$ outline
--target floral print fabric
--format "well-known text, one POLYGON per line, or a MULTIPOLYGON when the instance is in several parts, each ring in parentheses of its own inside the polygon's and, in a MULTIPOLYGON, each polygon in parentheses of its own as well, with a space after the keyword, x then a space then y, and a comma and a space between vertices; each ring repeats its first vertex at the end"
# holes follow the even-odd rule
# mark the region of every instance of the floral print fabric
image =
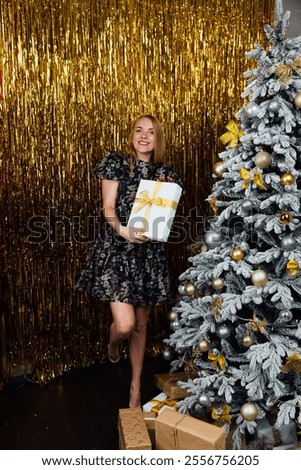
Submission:
MULTIPOLYGON (((87 291, 103 300, 129 303, 135 305, 159 305, 171 302, 169 287, 169 273, 164 251, 164 243, 156 241, 150 241, 140 244, 129 242, 115 232, 109 224, 105 221, 99 236, 89 254, 86 263, 76 287, 82 291, 87 291)), ((128 159, 122 155, 111 151, 97 166, 95 172, 99 179, 119 180, 116 204, 116 212, 122 224, 126 225, 135 197, 139 183, 141 179, 157 180, 170 177, 183 188, 183 183, 177 174, 166 164, 155 165, 138 159, 134 168, 134 174, 130 175, 130 168, 128 159)))

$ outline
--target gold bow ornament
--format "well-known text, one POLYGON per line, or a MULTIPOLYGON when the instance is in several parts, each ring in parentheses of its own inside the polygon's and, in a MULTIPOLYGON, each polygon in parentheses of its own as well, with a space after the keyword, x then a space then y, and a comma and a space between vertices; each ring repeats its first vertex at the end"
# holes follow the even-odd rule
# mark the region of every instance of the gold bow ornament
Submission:
POLYGON ((255 172, 253 176, 251 176, 251 172, 249 171, 245 168, 240 168, 240 176, 243 181, 242 185, 243 189, 246 189, 249 185, 251 180, 255 183, 258 188, 263 190, 267 190, 267 187, 264 185, 263 180, 262 173, 259 172, 255 172))
POLYGON ((231 420, 230 412, 230 408, 228 404, 225 404, 222 408, 216 409, 217 408, 212 408, 211 415, 213 420, 218 421, 218 425, 221 426, 225 423, 226 423, 230 424, 231 420))
POLYGON ((224 373, 226 370, 226 360, 224 355, 217 355, 212 353, 208 353, 208 358, 211 362, 212 360, 212 366, 216 368, 220 368, 224 373))
POLYGON ((301 371, 301 354, 297 352, 295 352, 286 358, 286 362, 283 366, 281 370, 285 373, 288 373, 292 371, 296 373, 300 373, 301 371))
POLYGON ((236 123, 232 120, 226 125, 227 132, 223 134, 220 138, 221 142, 225 145, 228 144, 228 146, 234 148, 237 146, 239 138, 243 136, 244 132, 240 130, 239 129, 236 123))
POLYGON ((265 332, 265 328, 268 324, 269 323, 265 320, 258 320, 254 311, 253 313, 253 321, 250 321, 249 324, 250 328, 254 331, 258 331, 262 333, 264 333, 265 332))
POLYGON ((277 81, 282 85, 286 85, 289 81, 291 77, 294 72, 298 75, 300 76, 301 74, 301 54, 299 54, 291 64, 280 64, 276 66, 275 73, 276 76, 279 77, 277 81))

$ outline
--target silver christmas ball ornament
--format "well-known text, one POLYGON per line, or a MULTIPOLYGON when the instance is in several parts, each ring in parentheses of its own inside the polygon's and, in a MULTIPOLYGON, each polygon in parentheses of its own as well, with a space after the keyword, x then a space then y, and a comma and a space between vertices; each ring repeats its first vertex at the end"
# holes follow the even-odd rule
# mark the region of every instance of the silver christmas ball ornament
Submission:
POLYGON ((275 99, 274 99, 270 101, 267 107, 270 112, 275 112, 279 111, 280 107, 280 103, 275 99))
POLYGON ((213 248, 218 247, 222 244, 223 240, 222 234, 221 233, 213 229, 206 232, 205 231, 204 237, 204 241, 206 245, 210 248, 213 248))
POLYGON ((202 395, 199 395, 198 399, 198 403, 201 405, 205 407, 209 407, 211 403, 211 401, 208 395, 204 394, 200 394, 202 395))
POLYGON ((257 116, 260 108, 259 107, 256 103, 251 102, 246 105, 244 109, 245 113, 248 116, 246 117, 252 118, 257 116))
POLYGON ((167 361, 171 361, 173 357, 173 351, 171 349, 167 348, 162 351, 162 358, 167 361))
POLYGON ((292 320, 293 318, 293 313, 289 310, 281 310, 279 314, 279 320, 281 320, 283 322, 288 322, 292 320))
POLYGON ((281 246, 283 250, 287 251, 291 251, 295 249, 297 245, 297 243, 295 239, 291 236, 288 235, 288 236, 283 237, 281 241, 281 246))
POLYGON ((258 415, 258 410, 256 406, 252 403, 250 402, 248 402, 241 406, 240 411, 241 416, 247 421, 255 421, 258 415))
POLYGON ((216 330, 216 334, 222 339, 227 339, 231 334, 230 328, 226 325, 219 325, 216 330))
POLYGON ((241 207, 243 211, 247 213, 252 211, 252 209, 253 205, 252 200, 248 199, 246 199, 241 203, 241 207))
POLYGON ((177 319, 172 321, 171 320, 170 327, 174 330, 178 329, 180 326, 180 324, 179 319, 178 321, 177 319))

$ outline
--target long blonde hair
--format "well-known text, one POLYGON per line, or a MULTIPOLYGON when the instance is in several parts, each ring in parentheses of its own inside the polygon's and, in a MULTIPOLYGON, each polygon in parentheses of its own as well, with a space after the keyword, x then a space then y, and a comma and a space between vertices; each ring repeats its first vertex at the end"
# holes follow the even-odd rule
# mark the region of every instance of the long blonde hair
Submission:
POLYGON ((145 115, 140 115, 135 121, 132 127, 128 142, 130 162, 130 170, 132 175, 133 170, 137 157, 136 152, 133 145, 133 139, 135 128, 137 124, 140 119, 145 118, 151 120, 153 127, 155 135, 155 140, 153 153, 151 158, 151 162, 155 164, 161 163, 163 160, 165 152, 165 139, 162 126, 159 120, 155 117, 146 113, 145 115))

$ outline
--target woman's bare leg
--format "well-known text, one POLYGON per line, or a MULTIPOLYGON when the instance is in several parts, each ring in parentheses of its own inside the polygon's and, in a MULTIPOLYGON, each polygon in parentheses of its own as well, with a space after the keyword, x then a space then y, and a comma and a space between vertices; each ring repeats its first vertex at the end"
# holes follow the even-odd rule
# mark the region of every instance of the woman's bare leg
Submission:
POLYGON ((140 395, 141 377, 143 366, 146 342, 147 322, 151 307, 145 306, 135 307, 135 325, 129 337, 129 344, 130 358, 132 370, 132 374, 129 407, 140 407, 140 395))
POLYGON ((110 327, 109 352, 111 358, 117 361, 119 357, 119 348, 120 342, 128 338, 131 332, 135 326, 135 313, 134 306, 130 304, 126 303, 118 302, 110 302, 110 306, 113 318, 113 321, 110 327))

